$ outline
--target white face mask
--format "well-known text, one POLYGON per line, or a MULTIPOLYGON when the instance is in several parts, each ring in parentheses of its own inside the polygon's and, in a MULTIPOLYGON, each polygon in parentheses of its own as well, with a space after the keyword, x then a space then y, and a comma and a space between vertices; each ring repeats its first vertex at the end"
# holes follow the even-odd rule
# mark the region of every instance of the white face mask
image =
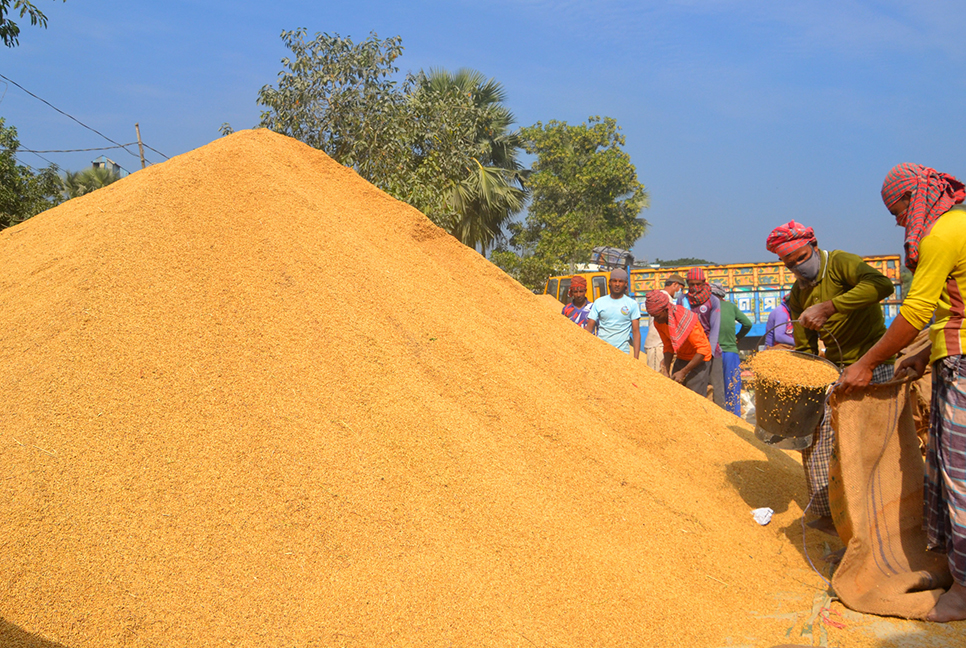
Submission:
POLYGON ((804 261, 791 268, 791 272, 798 278, 807 284, 814 284, 818 277, 821 264, 821 258, 818 250, 814 249, 810 257, 804 261))

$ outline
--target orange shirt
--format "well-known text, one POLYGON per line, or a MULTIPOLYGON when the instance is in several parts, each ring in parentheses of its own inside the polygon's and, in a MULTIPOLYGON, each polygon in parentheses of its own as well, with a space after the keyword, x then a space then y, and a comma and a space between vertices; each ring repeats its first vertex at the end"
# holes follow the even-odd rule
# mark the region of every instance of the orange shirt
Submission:
MULTIPOLYGON (((696 323, 687 339, 683 341, 677 353, 678 359, 689 361, 693 359, 696 354, 700 354, 704 357, 705 361, 709 361, 713 358, 709 340, 701 325, 696 323)), ((652 324, 656 327, 664 345, 664 353, 673 353, 673 349, 667 324, 658 323, 652 319, 652 324)))

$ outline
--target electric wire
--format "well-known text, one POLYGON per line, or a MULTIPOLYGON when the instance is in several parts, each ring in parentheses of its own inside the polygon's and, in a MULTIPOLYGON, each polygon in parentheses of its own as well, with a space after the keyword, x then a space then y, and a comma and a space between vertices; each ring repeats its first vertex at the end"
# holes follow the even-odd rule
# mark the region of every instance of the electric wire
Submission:
MULTIPOLYGON (((141 158, 139 154, 131 151, 127 147, 134 144, 121 144, 93 128, 85 124, 78 119, 58 108, 49 102, 28 90, 5 75, 0 74, 1 78, 17 87, 32 97, 40 101, 56 111, 77 123, 86 129, 91 131, 115 145, 115 148, 120 148, 137 158, 141 158)), ((145 145, 143 145, 166 159, 171 159, 159 151, 145 145)))
POLYGON ((75 149, 49 150, 35 150, 23 148, 18 148, 18 150, 33 153, 68 153, 79 152, 98 151, 122 148, 124 146, 131 146, 137 143, 135 142, 119 146, 99 147, 75 149))

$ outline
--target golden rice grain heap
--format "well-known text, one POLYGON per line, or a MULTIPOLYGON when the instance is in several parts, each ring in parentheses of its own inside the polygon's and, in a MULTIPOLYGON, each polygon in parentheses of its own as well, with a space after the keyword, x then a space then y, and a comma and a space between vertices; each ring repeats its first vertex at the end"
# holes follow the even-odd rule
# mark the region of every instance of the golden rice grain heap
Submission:
POLYGON ((838 379, 839 373, 832 364, 820 358, 782 349, 772 349, 755 354, 751 359, 750 366, 755 375, 756 380, 779 383, 790 388, 818 388, 825 387, 838 379))
MULTIPOLYGON (((748 425, 589 335, 474 252, 323 154, 288 138, 261 130, 237 133, 77 199, 0 233, 0 379, 6 404, 0 411, 0 645, 42 647, 273 646, 770 646, 794 637, 810 644, 821 640, 815 616, 825 585, 805 561, 799 521, 806 494, 795 457, 757 443, 748 425), (777 511, 769 527, 757 526, 749 511, 765 505, 777 511)), ((853 618, 847 631, 826 628, 830 646, 877 646, 853 618)), ((808 532, 804 546, 819 557, 826 539, 808 532)))

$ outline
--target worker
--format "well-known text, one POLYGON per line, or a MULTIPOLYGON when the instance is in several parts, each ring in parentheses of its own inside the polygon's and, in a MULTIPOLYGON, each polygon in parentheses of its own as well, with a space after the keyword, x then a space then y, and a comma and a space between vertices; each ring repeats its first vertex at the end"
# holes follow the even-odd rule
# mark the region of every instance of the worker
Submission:
POLYGON ((896 373, 922 375, 928 362, 933 366, 932 413, 927 444, 924 490, 924 526, 930 549, 947 553, 949 567, 954 583, 927 615, 928 620, 939 622, 966 620, 966 352, 966 323, 963 318, 966 289, 966 207, 962 204, 966 195, 966 185, 954 177, 918 164, 904 163, 893 168, 886 176, 881 192, 883 201, 899 225, 905 228, 906 266, 916 274, 896 317, 883 337, 842 374, 841 388, 848 392, 868 384, 879 367, 914 339, 928 325, 931 345, 902 361, 896 373))
POLYGON ((564 306, 561 313, 580 326, 584 326, 588 315, 590 311, 592 302, 588 301, 586 297, 587 289, 587 282, 585 278, 581 276, 574 276, 571 281, 568 291, 568 295, 571 299, 570 303, 564 306))
MULTIPOLYGON (((664 346, 663 342, 656 328, 652 322, 645 337, 644 345, 646 361, 648 366, 655 371, 664 372, 663 354, 664 346)), ((685 287, 686 283, 685 278, 676 273, 671 275, 665 280, 663 289, 668 295, 672 302, 674 302, 678 293, 685 287)))
POLYGON ((712 349, 713 358, 710 363, 710 378, 713 391, 713 400, 719 406, 724 407, 724 384, 719 341, 720 321, 720 303, 717 297, 713 296, 705 274, 702 268, 697 267, 689 270, 687 277, 688 290, 685 296, 691 310, 698 318, 707 336, 712 349))
POLYGON ((752 327, 752 322, 735 304, 727 300, 725 287, 719 283, 711 283, 712 294, 720 300, 720 311, 719 344, 722 354, 721 361, 723 376, 725 409, 740 417, 741 413, 740 393, 742 384, 741 379, 740 362, 737 341, 745 337, 752 327), (736 326, 740 326, 740 330, 736 330, 736 326))
POLYGON ((788 302, 789 294, 786 294, 782 299, 776 309, 772 310, 768 317, 766 325, 765 343, 765 347, 769 348, 781 345, 790 348, 794 348, 794 325, 791 320, 790 312, 788 308, 788 302))
MULTIPOLYGON (((797 278, 787 300, 792 319, 799 320, 800 326, 794 326, 795 351, 819 355, 819 339, 825 344, 827 360, 842 366, 851 365, 875 344, 885 332, 883 312, 879 302, 894 291, 891 280, 864 262, 859 256, 838 250, 830 251, 819 249, 813 228, 791 221, 774 229, 767 238, 766 248, 779 256, 784 264, 797 278)), ((808 525, 835 535, 828 498, 828 465, 834 446, 834 433, 830 408, 826 406, 825 414, 814 435, 813 444, 801 451, 807 479, 809 503, 805 510, 819 516, 808 525)), ((892 359, 890 355, 876 371, 873 382, 885 382, 892 377, 892 359)))
POLYGON ((652 324, 658 331, 664 345, 664 374, 700 395, 706 398, 712 354, 708 339, 693 312, 681 305, 672 302, 668 293, 661 290, 655 290, 648 293, 645 299, 645 307, 652 320, 652 324))
POLYGON ((584 326, 587 331, 597 334, 602 339, 625 353, 633 352, 634 359, 639 359, 640 349, 640 306, 636 300, 626 295, 628 285, 626 269, 612 270, 608 283, 609 295, 596 300, 592 304, 584 326))

